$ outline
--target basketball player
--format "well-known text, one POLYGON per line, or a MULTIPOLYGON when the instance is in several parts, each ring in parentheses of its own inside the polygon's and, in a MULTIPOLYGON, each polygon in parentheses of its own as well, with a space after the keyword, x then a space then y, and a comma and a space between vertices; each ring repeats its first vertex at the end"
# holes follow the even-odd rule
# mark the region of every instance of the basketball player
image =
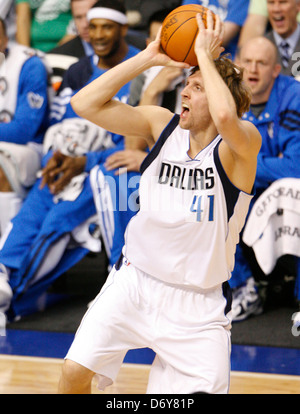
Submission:
POLYGON ((140 210, 127 226, 123 255, 112 270, 105 285, 86 314, 66 357, 59 386, 60 393, 88 393, 91 389, 91 381, 96 372, 101 390, 114 381, 127 351, 132 348, 151 347, 156 354, 149 378, 147 393, 227 393, 229 385, 230 357, 230 294, 227 281, 233 268, 235 247, 248 209, 256 172, 256 161, 262 140, 255 126, 239 118, 249 105, 250 97, 242 81, 242 74, 229 59, 220 57, 223 25, 218 17, 214 28, 212 16, 209 12, 207 30, 198 14, 199 34, 194 45, 200 67, 193 70, 182 93, 182 111, 180 117, 159 106, 143 106, 133 107, 112 100, 117 90, 134 77, 151 66, 160 65, 186 67, 159 52, 160 36, 138 55, 114 68, 77 93, 72 100, 74 110, 91 121, 117 133, 134 134, 147 140, 150 147, 156 144, 143 163, 140 185, 140 210))

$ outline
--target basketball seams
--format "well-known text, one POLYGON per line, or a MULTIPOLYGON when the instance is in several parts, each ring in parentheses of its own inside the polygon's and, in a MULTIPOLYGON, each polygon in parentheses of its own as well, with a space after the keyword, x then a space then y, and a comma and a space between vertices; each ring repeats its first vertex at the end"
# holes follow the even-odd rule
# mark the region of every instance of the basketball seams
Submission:
MULTIPOLYGON (((167 47, 169 42, 179 29, 188 22, 193 19, 196 19, 194 18, 196 17, 192 16, 187 20, 183 21, 172 33, 169 37, 167 42, 165 46, 167 50, 167 47)), ((197 34, 197 31, 196 32, 197 34)))
MULTIPOLYGON (((179 14, 186 13, 195 12, 195 10, 181 10, 183 11, 179 11, 175 13, 171 14, 168 15, 168 19, 176 15, 181 15, 179 14)), ((203 19, 206 24, 206 11, 204 10, 202 10, 198 12, 201 15, 202 21, 203 19)), ((193 15, 192 18, 195 18, 193 15)))
POLYGON ((195 39, 198 33, 198 25, 196 20, 197 14, 200 14, 201 18, 204 23, 205 27, 207 27, 207 13, 209 9, 199 5, 190 5, 190 7, 182 6, 175 9, 166 17, 162 25, 161 40, 161 47, 163 52, 176 61, 186 62, 193 66, 197 65, 197 59, 193 50, 193 46, 195 42, 195 39))
POLYGON ((194 43, 198 33, 198 28, 197 28, 193 39, 188 50, 186 54, 186 56, 185 56, 183 61, 185 62, 192 48, 193 46, 194 48, 194 43))
POLYGON ((189 9, 187 9, 188 5, 186 5, 185 4, 184 9, 180 10, 182 6, 178 7, 178 8, 173 10, 173 12, 170 12, 168 16, 167 16, 168 18, 174 16, 174 15, 183 13, 188 12, 194 12, 196 11, 201 14, 201 17, 203 17, 204 13, 205 15, 207 10, 204 6, 200 5, 194 5, 194 7, 190 5, 188 6, 193 8, 189 9))
MULTIPOLYGON (((173 17, 171 16, 177 15, 183 13, 188 13, 197 11, 194 9, 188 10, 184 9, 186 10, 178 11, 176 12, 168 15, 168 17, 173 17)), ((201 15, 201 17, 204 13, 205 15, 205 10, 199 10, 198 14, 199 12, 201 15)))

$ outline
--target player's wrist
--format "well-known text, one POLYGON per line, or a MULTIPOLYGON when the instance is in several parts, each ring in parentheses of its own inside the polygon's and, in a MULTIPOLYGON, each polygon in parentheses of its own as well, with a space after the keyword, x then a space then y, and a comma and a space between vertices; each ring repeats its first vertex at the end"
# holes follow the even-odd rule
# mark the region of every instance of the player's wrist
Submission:
POLYGON ((197 57, 199 67, 201 67, 201 63, 203 65, 204 63, 213 62, 214 59, 213 58, 212 53, 208 50, 204 48, 200 48, 196 50, 195 49, 195 53, 197 57))

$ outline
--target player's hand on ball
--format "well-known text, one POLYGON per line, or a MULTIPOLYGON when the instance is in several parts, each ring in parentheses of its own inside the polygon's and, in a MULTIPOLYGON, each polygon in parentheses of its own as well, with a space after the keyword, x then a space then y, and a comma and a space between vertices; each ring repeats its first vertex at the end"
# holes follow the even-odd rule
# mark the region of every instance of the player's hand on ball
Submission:
POLYGON ((217 14, 215 17, 215 24, 213 18, 212 13, 209 11, 207 14, 207 29, 205 26, 200 14, 197 15, 197 20, 199 31, 195 43, 195 54, 204 49, 208 53, 210 53, 213 59, 217 59, 220 55, 225 49, 221 46, 222 44, 224 33, 224 25, 219 16, 217 14))
POLYGON ((190 64, 183 62, 179 62, 172 59, 162 51, 161 46, 161 33, 162 27, 161 27, 158 32, 155 40, 150 43, 145 50, 145 53, 147 53, 152 64, 152 66, 171 66, 184 69, 185 68, 190 68, 190 64))

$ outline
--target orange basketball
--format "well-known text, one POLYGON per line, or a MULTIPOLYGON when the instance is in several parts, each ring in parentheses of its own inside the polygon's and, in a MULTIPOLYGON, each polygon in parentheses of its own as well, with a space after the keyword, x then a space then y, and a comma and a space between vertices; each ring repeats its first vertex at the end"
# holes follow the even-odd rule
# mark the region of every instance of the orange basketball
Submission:
MULTIPOLYGON (((207 15, 208 9, 200 5, 191 4, 189 5, 185 5, 178 7, 168 14, 168 15, 164 20, 162 25, 161 42, 161 46, 164 52, 172 59, 181 62, 185 62, 195 67, 198 63, 194 50, 194 44, 198 31, 196 16, 199 12, 206 28, 207 26, 207 15)), ((215 18, 214 13, 213 16, 215 18)))

